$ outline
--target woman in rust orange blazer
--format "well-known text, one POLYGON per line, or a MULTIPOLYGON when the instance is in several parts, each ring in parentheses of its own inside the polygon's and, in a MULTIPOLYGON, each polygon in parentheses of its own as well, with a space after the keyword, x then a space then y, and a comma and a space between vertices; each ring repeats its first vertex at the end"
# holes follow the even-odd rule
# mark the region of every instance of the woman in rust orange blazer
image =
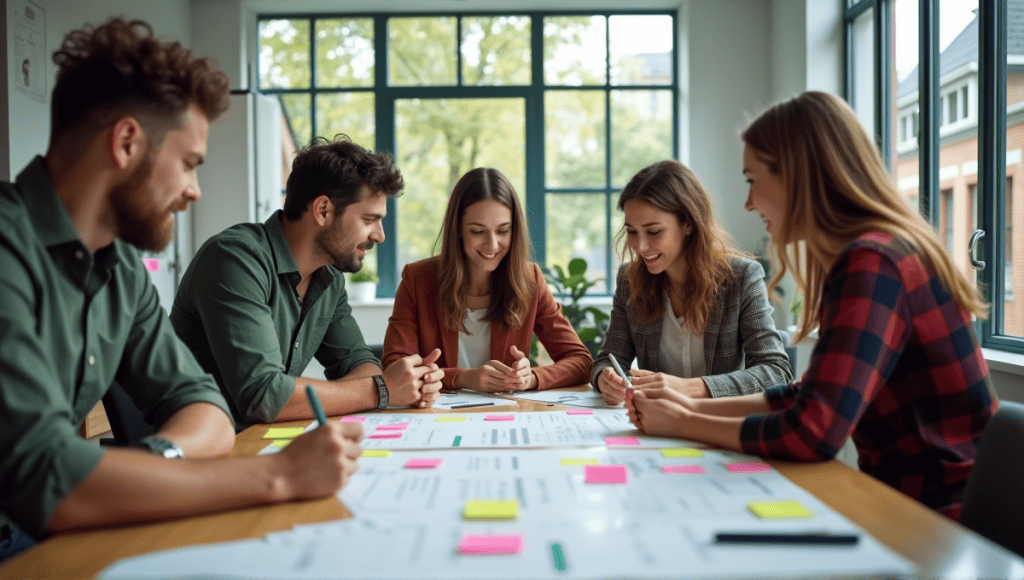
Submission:
POLYGON ((422 354, 439 347, 443 353, 436 363, 444 369, 443 388, 448 390, 464 388, 484 392, 506 392, 514 390, 543 389, 588 383, 593 360, 551 294, 539 267, 528 260, 530 242, 518 196, 508 179, 496 169, 476 168, 465 174, 453 188, 440 234, 441 254, 405 266, 384 342, 384 365, 411 354, 422 354), (554 364, 532 368, 526 355, 535 332, 554 364))

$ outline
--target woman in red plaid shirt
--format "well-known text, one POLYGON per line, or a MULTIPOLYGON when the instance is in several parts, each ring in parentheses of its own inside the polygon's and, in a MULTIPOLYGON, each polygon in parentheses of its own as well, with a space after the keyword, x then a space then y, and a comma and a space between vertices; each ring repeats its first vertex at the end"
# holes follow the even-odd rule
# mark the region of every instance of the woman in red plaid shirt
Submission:
POLYGON ((987 367, 971 325, 971 315, 985 316, 986 305, 940 244, 931 226, 899 196, 875 146, 848 105, 833 95, 812 91, 768 109, 744 131, 743 172, 751 188, 745 208, 760 213, 782 265, 772 284, 790 269, 806 301, 797 341, 817 327, 820 333, 807 371, 799 382, 771 387, 759 394, 719 399, 690 399, 670 389, 637 390, 628 405, 629 419, 646 434, 683 437, 766 457, 802 461, 831 460, 850 436, 858 449, 860 469, 951 518, 958 519, 962 494, 982 431, 998 404, 989 384, 987 367))

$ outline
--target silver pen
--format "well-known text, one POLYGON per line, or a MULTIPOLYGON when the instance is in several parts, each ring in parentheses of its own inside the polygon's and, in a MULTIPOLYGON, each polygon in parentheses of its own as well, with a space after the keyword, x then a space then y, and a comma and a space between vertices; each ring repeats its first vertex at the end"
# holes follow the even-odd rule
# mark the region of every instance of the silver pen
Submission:
POLYGON ((630 377, 625 373, 616 358, 612 353, 608 353, 608 357, 612 363, 616 371, 626 384, 626 388, 632 388, 631 381, 630 377))

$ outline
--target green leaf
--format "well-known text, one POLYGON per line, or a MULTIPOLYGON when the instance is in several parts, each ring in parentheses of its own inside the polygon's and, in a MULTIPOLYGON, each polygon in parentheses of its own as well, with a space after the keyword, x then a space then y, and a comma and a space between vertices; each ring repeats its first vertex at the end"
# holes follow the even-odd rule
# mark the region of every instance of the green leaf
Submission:
POLYGON ((577 331, 579 337, 582 342, 586 343, 593 342, 598 336, 598 330, 594 328, 586 327, 588 328, 582 328, 577 331))
POLYGON ((587 267, 587 263, 585 259, 581 258, 575 258, 570 261, 568 265, 568 269, 571 275, 576 276, 581 276, 586 273, 587 267))

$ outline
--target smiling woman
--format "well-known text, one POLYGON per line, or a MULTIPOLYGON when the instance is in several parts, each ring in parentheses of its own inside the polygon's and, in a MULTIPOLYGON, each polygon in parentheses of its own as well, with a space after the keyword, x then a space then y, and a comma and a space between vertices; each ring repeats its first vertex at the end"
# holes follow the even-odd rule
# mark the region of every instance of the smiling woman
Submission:
POLYGON ((538 266, 528 260, 529 237, 518 195, 508 179, 496 169, 476 168, 464 175, 452 190, 442 226, 440 255, 405 266, 384 343, 384 362, 440 348, 443 353, 437 363, 445 370, 444 388, 466 388, 488 392, 550 388, 587 383, 592 358, 555 301, 538 266), (527 355, 535 332, 555 364, 532 369, 527 355))

